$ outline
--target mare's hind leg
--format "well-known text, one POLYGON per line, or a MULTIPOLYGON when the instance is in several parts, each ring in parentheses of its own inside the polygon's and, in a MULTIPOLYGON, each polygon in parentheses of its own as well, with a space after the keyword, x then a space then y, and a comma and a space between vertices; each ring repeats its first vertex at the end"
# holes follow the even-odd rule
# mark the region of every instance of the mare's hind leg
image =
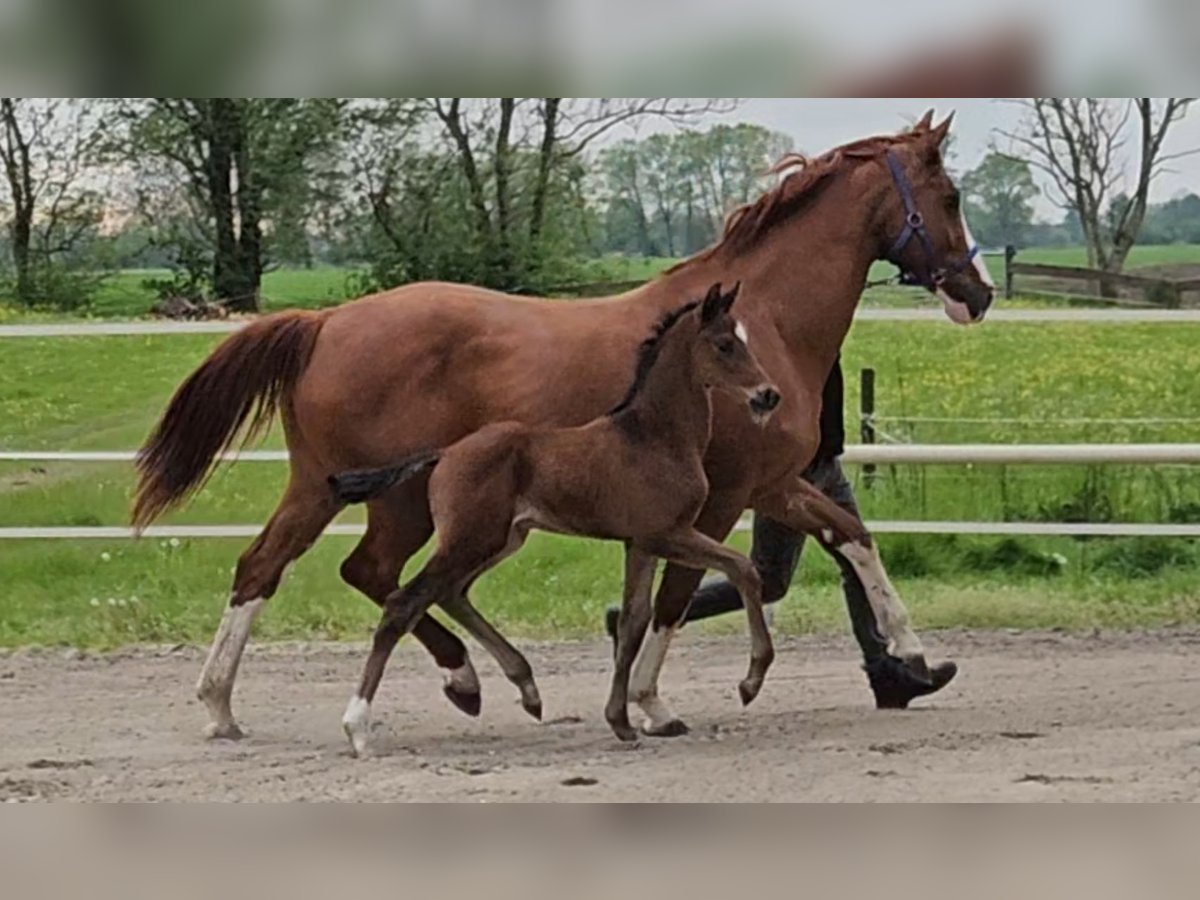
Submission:
MULTIPOLYGON (((684 621, 688 604, 703 576, 703 572, 670 562, 666 567, 655 598, 652 624, 634 664, 629 689, 631 698, 648 716, 642 730, 650 736, 676 736, 688 733, 687 727, 659 697, 658 681, 671 640, 684 621)), ((723 540, 733 528, 746 505, 746 496, 740 494, 711 494, 695 525, 697 531, 715 539, 723 540)))
MULTIPOLYGON (((368 531, 341 567, 341 578, 382 607, 386 599, 396 588, 403 566, 428 540, 433 531, 426 494, 426 478, 403 484, 368 506, 368 531)), ((481 707, 480 683, 463 642, 430 615, 419 619, 413 630, 414 637, 426 647, 445 674, 444 694, 457 708, 471 716, 479 715, 481 707)))
POLYGON ((493 657, 510 682, 519 689, 523 709, 534 718, 541 721, 543 706, 530 664, 524 655, 518 650, 493 626, 483 617, 469 600, 465 589, 452 599, 442 601, 440 605, 457 623, 471 634, 493 657))
POLYGON ((231 711, 231 697, 241 658, 253 624, 264 602, 275 593, 285 568, 309 548, 340 508, 322 480, 304 480, 295 473, 279 505, 263 530, 238 561, 230 599, 198 681, 197 694, 208 710, 210 721, 205 732, 212 738, 240 738, 242 733, 231 711))

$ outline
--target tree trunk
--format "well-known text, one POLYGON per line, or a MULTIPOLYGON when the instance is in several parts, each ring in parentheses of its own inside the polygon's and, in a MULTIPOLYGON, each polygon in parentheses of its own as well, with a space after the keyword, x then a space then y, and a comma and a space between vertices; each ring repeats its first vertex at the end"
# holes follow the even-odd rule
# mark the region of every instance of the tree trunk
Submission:
POLYGON ((557 136, 557 122, 561 98, 548 97, 544 98, 543 117, 543 129, 538 158, 538 166, 532 201, 529 234, 535 250, 540 239, 544 223, 546 204, 557 136))
POLYGON ((246 312, 259 311, 261 282, 263 268, 261 218, 262 214, 262 192, 253 168, 247 117, 241 109, 237 118, 233 146, 237 177, 236 202, 239 216, 238 249, 240 292, 232 297, 228 309, 246 312))
POLYGON ((14 98, 1 98, 0 103, 0 117, 3 121, 4 133, 3 159, 13 204, 13 217, 10 227, 11 252, 16 276, 16 297, 21 304, 30 305, 36 301, 34 280, 31 271, 30 253, 33 217, 33 188, 29 144, 22 132, 14 98))
POLYGON ((510 195, 511 153, 510 136, 515 106, 515 98, 500 98, 500 119, 496 135, 494 168, 495 172, 496 238, 492 263, 493 274, 491 280, 494 286, 505 289, 513 287, 517 279, 517 269, 510 238, 510 195))

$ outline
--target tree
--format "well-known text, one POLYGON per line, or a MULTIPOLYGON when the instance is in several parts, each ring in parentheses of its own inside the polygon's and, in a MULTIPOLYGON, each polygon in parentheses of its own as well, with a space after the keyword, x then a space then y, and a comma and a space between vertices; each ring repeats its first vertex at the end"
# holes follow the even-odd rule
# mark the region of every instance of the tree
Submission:
POLYGON ((605 190, 609 249, 652 255, 693 253, 711 243, 720 234, 725 217, 732 209, 751 200, 762 187, 762 177, 791 146, 788 137, 758 126, 744 124, 735 126, 719 125, 702 132, 687 130, 671 135, 653 135, 641 140, 626 140, 606 149, 598 160, 605 190))
POLYGON ((537 282, 548 258, 546 222, 554 192, 573 193, 568 175, 579 176, 577 162, 593 143, 616 127, 648 119, 688 123, 704 113, 734 109, 735 101, 664 98, 611 98, 589 99, 553 98, 428 98, 425 108, 441 126, 468 193, 469 217, 485 262, 482 282, 498 288, 522 288, 537 282))
POLYGON ((1166 163, 1185 154, 1165 152, 1164 144, 1171 127, 1184 118, 1192 101, 1188 98, 1113 100, 1101 98, 1030 98, 1020 101, 1027 111, 1020 129, 1001 133, 1009 138, 1018 153, 1049 178, 1051 200, 1061 207, 1077 212, 1092 267, 1119 274, 1143 224, 1151 185, 1166 163), (1117 208, 1109 221, 1104 221, 1114 193, 1126 177, 1123 154, 1131 124, 1136 136, 1137 157, 1130 200, 1117 208))
POLYGON ((43 303, 65 306, 80 305, 97 280, 82 267, 70 272, 69 261, 94 237, 104 212, 99 193, 88 182, 95 162, 99 123, 85 101, 0 98, 0 160, 4 169, 4 197, 8 205, 8 234, 14 277, 13 294, 24 305, 43 303))
POLYGON ((116 113, 121 129, 110 144, 110 151, 129 165, 136 180, 139 210, 162 225, 160 240, 174 245, 177 259, 186 268, 208 267, 207 281, 214 295, 236 311, 258 309, 262 275, 269 262, 272 241, 288 248, 290 257, 304 256, 296 247, 321 178, 318 163, 329 164, 329 151, 339 138, 342 103, 334 100, 231 98, 155 98, 118 103, 116 113))
POLYGON ((986 246, 1022 245, 1033 220, 1033 199, 1039 194, 1029 162, 991 151, 976 168, 966 173, 960 182, 968 218, 977 237, 986 246))

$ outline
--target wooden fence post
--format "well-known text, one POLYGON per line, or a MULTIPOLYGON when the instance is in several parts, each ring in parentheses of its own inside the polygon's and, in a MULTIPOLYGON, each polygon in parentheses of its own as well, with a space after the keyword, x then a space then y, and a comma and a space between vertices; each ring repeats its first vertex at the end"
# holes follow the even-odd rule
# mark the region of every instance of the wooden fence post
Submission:
POLYGON ((1007 244, 1004 252, 1005 260, 1005 299, 1011 299, 1013 295, 1013 279, 1014 275, 1011 265, 1017 254, 1017 248, 1011 244, 1007 244))
MULTIPOLYGON (((863 444, 876 444, 876 431, 874 423, 875 405, 875 379, 876 371, 872 368, 862 368, 860 372, 860 436, 863 444)), ((864 488, 869 489, 874 483, 876 468, 873 464, 867 464, 862 467, 864 478, 864 488)))

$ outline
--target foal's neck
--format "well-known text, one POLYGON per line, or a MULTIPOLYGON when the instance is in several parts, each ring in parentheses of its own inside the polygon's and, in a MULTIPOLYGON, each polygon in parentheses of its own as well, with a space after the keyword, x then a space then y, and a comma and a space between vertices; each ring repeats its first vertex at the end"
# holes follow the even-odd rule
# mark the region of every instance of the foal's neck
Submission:
POLYGON ((693 448, 702 453, 706 449, 711 430, 711 403, 708 388, 698 379, 693 358, 693 344, 696 339, 694 322, 687 320, 675 324, 661 339, 663 344, 639 391, 633 398, 626 409, 617 414, 618 423, 639 440, 669 443, 681 451, 693 448))

